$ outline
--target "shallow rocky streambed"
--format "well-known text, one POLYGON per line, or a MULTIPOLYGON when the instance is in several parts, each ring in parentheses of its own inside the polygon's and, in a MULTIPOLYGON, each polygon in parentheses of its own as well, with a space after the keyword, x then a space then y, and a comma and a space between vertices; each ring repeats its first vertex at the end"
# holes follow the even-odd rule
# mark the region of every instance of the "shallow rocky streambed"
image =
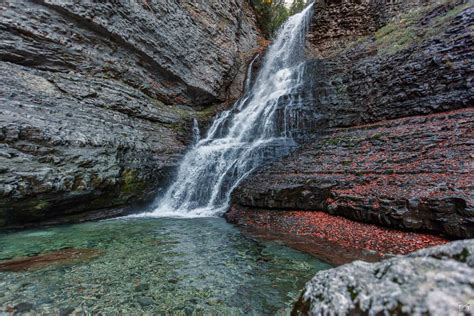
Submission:
POLYGON ((66 315, 87 313, 116 314, 143 314, 173 313, 186 315, 199 313, 228 314, 287 314, 300 294, 305 282, 311 278, 317 271, 330 268, 330 266, 308 255, 273 242, 255 240, 241 234, 239 230, 219 218, 200 219, 121 219, 0 234, 0 314, 10 312, 66 315))

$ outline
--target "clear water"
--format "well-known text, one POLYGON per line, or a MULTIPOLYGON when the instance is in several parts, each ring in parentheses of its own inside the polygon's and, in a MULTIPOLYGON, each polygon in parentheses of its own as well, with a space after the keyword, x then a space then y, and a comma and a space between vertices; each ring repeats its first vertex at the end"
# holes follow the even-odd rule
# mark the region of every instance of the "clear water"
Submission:
MULTIPOLYGON (((176 178, 163 197, 159 199, 155 210, 142 216, 208 217, 222 214, 227 209, 233 189, 256 168, 264 163, 287 154, 296 146, 292 133, 299 128, 298 111, 303 102, 302 93, 304 82, 304 54, 305 36, 309 23, 313 7, 312 3, 303 11, 289 18, 279 31, 276 38, 267 51, 260 71, 252 86, 252 80, 246 81, 246 93, 231 109, 220 114, 214 121, 205 138, 199 140, 187 153, 180 164, 176 178)), ((247 78, 251 78, 251 66, 247 78)))
POLYGON ((202 314, 229 315, 241 315, 288 314, 305 283, 318 271, 330 267, 311 256, 286 247, 277 243, 257 241, 244 236, 234 227, 219 218, 202 218, 190 220, 161 218, 163 219, 140 219, 114 220, 25 231, 0 235, 0 261, 18 257, 31 256, 67 248, 96 249, 102 251, 100 256, 88 261, 65 265, 50 265, 41 269, 19 272, 0 272, 0 312, 24 302, 33 304, 34 313, 48 315, 66 311, 115 315, 120 312, 127 315, 170 313, 180 315, 202 314))

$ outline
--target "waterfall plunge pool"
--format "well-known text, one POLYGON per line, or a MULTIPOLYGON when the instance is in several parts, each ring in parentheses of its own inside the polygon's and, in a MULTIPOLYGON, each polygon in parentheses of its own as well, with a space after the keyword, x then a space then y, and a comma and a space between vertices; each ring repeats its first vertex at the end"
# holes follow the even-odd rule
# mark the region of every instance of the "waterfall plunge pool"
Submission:
POLYGON ((274 314, 288 314, 304 285, 317 271, 331 267, 309 255, 287 247, 276 242, 256 240, 245 235, 221 218, 175 219, 171 218, 145 219, 118 219, 0 234, 0 314, 21 311, 36 314, 101 314, 106 315, 127 314, 180 314, 184 315, 215 314, 242 314, 251 315, 274 314))

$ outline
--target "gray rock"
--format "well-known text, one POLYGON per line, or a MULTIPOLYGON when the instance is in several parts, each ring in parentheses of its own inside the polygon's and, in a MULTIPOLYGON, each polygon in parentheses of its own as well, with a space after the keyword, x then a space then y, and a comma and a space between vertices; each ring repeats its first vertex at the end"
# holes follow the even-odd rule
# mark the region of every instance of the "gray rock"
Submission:
POLYGON ((60 309, 59 314, 59 316, 67 316, 72 314, 75 310, 75 308, 71 307, 68 307, 60 309))
POLYGON ((159 1, 75 2, 47 1, 3 1, 0 18, 0 226, 21 224, 56 218, 81 219, 99 209, 98 217, 105 216, 104 209, 119 208, 113 215, 119 215, 124 205, 150 201, 167 182, 178 160, 191 139, 191 121, 194 116, 204 123, 210 120, 215 106, 237 97, 242 88, 246 65, 257 46, 258 33, 253 13, 246 1, 159 1))
POLYGON ((24 313, 28 312, 34 308, 34 305, 30 303, 24 302, 17 304, 14 308, 16 313, 24 313))
POLYGON ((155 304, 155 302, 152 298, 148 297, 139 297, 137 300, 142 307, 145 307, 150 306, 155 304))
POLYGON ((397 257, 377 263, 369 263, 358 261, 333 269, 320 272, 307 284, 300 300, 295 306, 294 314, 329 315, 450 315, 469 314, 469 309, 474 303, 474 240, 467 240, 453 242, 445 245, 421 250, 406 256, 397 257))
POLYGON ((233 202, 239 206, 268 209, 298 209, 324 211, 352 219, 395 228, 429 231, 464 238, 474 238, 474 220, 472 186, 474 172, 471 157, 474 122, 474 92, 470 84, 473 77, 473 38, 468 34, 474 22, 474 9, 467 0, 445 1, 380 1, 330 0, 317 3, 312 29, 308 36, 308 54, 312 57, 305 70, 306 94, 312 98, 308 107, 293 119, 292 125, 299 125, 301 121, 313 122, 301 139, 305 143, 286 159, 261 168, 240 184, 233 194, 233 202))

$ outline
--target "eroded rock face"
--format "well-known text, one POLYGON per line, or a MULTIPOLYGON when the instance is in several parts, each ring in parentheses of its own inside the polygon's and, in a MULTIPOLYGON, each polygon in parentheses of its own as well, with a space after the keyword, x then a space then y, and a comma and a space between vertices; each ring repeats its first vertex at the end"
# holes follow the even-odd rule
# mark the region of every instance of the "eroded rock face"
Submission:
POLYGON ((313 279, 306 284, 303 294, 293 311, 293 315, 377 315, 381 314, 400 315, 470 315, 474 297, 474 240, 452 242, 442 246, 421 250, 403 257, 397 257, 377 263, 369 263, 358 261, 333 269, 319 272, 313 279))
POLYGON ((389 22, 392 18, 396 17, 401 13, 406 13, 429 5, 436 2, 432 0, 400 0, 396 1, 384 0, 320 0, 315 2, 314 18, 312 24, 312 31, 308 36, 308 40, 315 55, 322 56, 329 56, 333 55, 352 42, 359 39, 363 36, 369 36, 389 22))
POLYGON ((225 91, 239 71, 256 46, 257 34, 253 14, 245 1, 237 0, 223 2, 219 1, 136 1, 100 2, 92 4, 78 2, 46 1, 8 1, 1 6, 5 8, 1 13, 2 45, 0 52, 3 60, 44 70, 64 72, 73 71, 101 77, 117 79, 167 104, 180 104, 197 105, 214 103, 225 100, 225 91))
MULTIPOLYGON (((366 29, 370 19, 366 17, 367 22, 350 23, 351 19, 338 27, 342 29, 351 27, 351 35, 342 36, 337 33, 328 38, 322 37, 318 45, 310 38, 309 52, 316 58, 308 63, 316 83, 313 93, 315 100, 314 111, 325 117, 326 124, 320 127, 352 126, 384 120, 443 111, 472 106, 474 102, 473 78, 474 70, 472 66, 474 41, 469 31, 474 22, 474 9, 465 1, 451 1, 443 4, 419 7, 406 13, 402 13, 374 32, 366 29), (329 43, 332 48, 325 48, 322 43, 329 43)), ((348 5, 359 6, 353 1, 346 2, 340 7, 329 6, 327 10, 337 16, 336 11, 345 18, 348 5)), ((319 34, 316 24, 314 33, 319 34)), ((384 10, 380 8, 378 12, 384 14, 384 10)))
POLYGON ((245 68, 257 46, 258 35, 252 10, 244 0, 228 1, 121 1, 117 2, 25 1, 2 1, 0 13, 0 226, 42 220, 54 217, 77 214, 151 199, 164 184, 190 139, 190 125, 193 117, 206 122, 213 113, 212 106, 237 98, 242 89, 245 68))
POLYGON ((474 109, 466 109, 450 112, 388 121, 357 127, 326 130, 326 135, 318 137, 283 160, 261 169, 254 175, 258 180, 248 179, 234 192, 235 202, 244 206, 262 208, 310 210, 322 210, 353 219, 393 227, 417 230, 428 230, 445 233, 457 237, 474 237, 474 201, 472 195, 472 187, 474 170, 469 158, 470 142, 474 137, 474 109))
POLYGON ((473 7, 466 1, 453 1, 412 8, 400 5, 401 15, 396 16, 394 7, 374 9, 368 2, 342 1, 340 6, 330 1, 326 8, 332 15, 320 11, 316 16, 334 16, 333 22, 350 24, 329 25, 326 33, 315 30, 310 38, 309 51, 316 58, 308 62, 307 72, 312 73, 314 115, 320 115, 320 127, 307 139, 307 143, 285 160, 260 169, 255 175, 243 182, 234 195, 234 203, 253 208, 322 210, 353 219, 392 227, 439 232, 458 237, 474 237, 472 142, 474 126, 472 106, 474 102, 472 37, 469 33, 474 21, 473 7), (366 22, 357 18, 345 20, 341 18, 351 14, 347 8, 352 6, 367 13, 366 22))

